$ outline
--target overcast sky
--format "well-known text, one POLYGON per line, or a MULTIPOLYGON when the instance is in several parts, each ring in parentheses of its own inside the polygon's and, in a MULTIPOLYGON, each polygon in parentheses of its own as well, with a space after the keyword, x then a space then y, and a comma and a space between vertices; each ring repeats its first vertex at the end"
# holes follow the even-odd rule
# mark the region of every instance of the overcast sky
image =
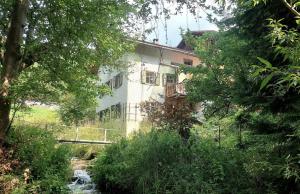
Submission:
MULTIPOLYGON (((198 13, 198 17, 202 17, 195 20, 195 16, 194 16, 185 10, 184 10, 182 14, 173 16, 167 21, 167 39, 168 37, 167 45, 170 46, 177 46, 181 39, 181 34, 180 36, 181 30, 179 29, 187 30, 187 28, 192 31, 205 30, 218 30, 217 26, 216 25, 209 22, 206 18, 206 14, 202 11, 200 10, 198 13)), ((147 37, 147 41, 153 42, 151 41, 158 36, 159 42, 161 44, 166 45, 166 32, 163 23, 165 22, 161 21, 156 23, 158 23, 158 28, 153 32, 149 35, 147 37)))

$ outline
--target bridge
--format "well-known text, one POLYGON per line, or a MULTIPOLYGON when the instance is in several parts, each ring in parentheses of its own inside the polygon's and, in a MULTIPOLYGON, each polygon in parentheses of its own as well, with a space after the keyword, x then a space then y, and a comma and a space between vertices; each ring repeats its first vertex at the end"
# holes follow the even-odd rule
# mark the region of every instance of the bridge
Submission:
POLYGON ((102 145, 111 144, 114 142, 108 141, 99 141, 83 140, 71 140, 61 139, 56 140, 59 142, 57 143, 64 143, 79 144, 98 144, 102 145))
POLYGON ((67 136, 67 138, 63 132, 61 136, 58 136, 57 141, 58 143, 73 144, 94 144, 105 145, 112 144, 113 142, 108 140, 108 132, 117 131, 113 129, 100 128, 94 127, 85 127, 82 129, 79 128, 81 127, 77 127, 72 130, 71 128, 71 133, 69 132, 67 136), (87 131, 84 134, 82 139, 81 134, 82 130, 87 131), (88 133, 90 134, 85 134, 88 133))

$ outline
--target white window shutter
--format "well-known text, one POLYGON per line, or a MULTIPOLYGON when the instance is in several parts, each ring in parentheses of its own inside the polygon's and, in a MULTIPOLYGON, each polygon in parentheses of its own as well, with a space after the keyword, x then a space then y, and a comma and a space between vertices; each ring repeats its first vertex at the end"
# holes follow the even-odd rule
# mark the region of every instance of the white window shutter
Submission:
POLYGON ((112 89, 113 88, 115 88, 115 78, 114 76, 111 80, 112 89))
POLYGON ((162 80, 163 86, 166 86, 167 82, 167 74, 165 72, 162 76, 162 80))
POLYGON ((160 84, 160 73, 156 73, 156 78, 155 82, 156 81, 155 83, 158 87, 160 84))
POLYGON ((144 70, 142 71, 141 72, 141 83, 144 84, 146 83, 146 71, 144 70))
POLYGON ((120 82, 119 86, 122 86, 123 82, 123 73, 120 73, 120 82))

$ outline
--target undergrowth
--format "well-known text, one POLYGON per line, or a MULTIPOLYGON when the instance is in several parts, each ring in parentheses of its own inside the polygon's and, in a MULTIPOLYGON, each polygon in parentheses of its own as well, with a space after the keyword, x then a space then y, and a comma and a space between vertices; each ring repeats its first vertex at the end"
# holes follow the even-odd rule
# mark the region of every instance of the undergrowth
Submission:
POLYGON ((65 146, 58 146, 53 135, 50 132, 36 128, 30 127, 25 128, 20 126, 19 128, 15 128, 10 132, 6 148, 5 147, 6 152, 5 161, 11 168, 6 170, 0 171, 1 175, 0 186, 0 193, 14 193, 18 194, 25 193, 68 193, 66 185, 71 172, 69 165, 70 153, 69 149, 65 146))

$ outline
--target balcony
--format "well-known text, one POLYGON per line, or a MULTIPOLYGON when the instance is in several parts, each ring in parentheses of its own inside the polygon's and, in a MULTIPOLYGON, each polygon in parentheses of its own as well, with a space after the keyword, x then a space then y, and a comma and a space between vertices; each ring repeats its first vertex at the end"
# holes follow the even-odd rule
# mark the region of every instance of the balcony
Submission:
POLYGON ((168 83, 169 84, 166 84, 165 88, 165 92, 166 98, 179 97, 185 97, 186 95, 185 87, 183 83, 172 84, 168 83))

